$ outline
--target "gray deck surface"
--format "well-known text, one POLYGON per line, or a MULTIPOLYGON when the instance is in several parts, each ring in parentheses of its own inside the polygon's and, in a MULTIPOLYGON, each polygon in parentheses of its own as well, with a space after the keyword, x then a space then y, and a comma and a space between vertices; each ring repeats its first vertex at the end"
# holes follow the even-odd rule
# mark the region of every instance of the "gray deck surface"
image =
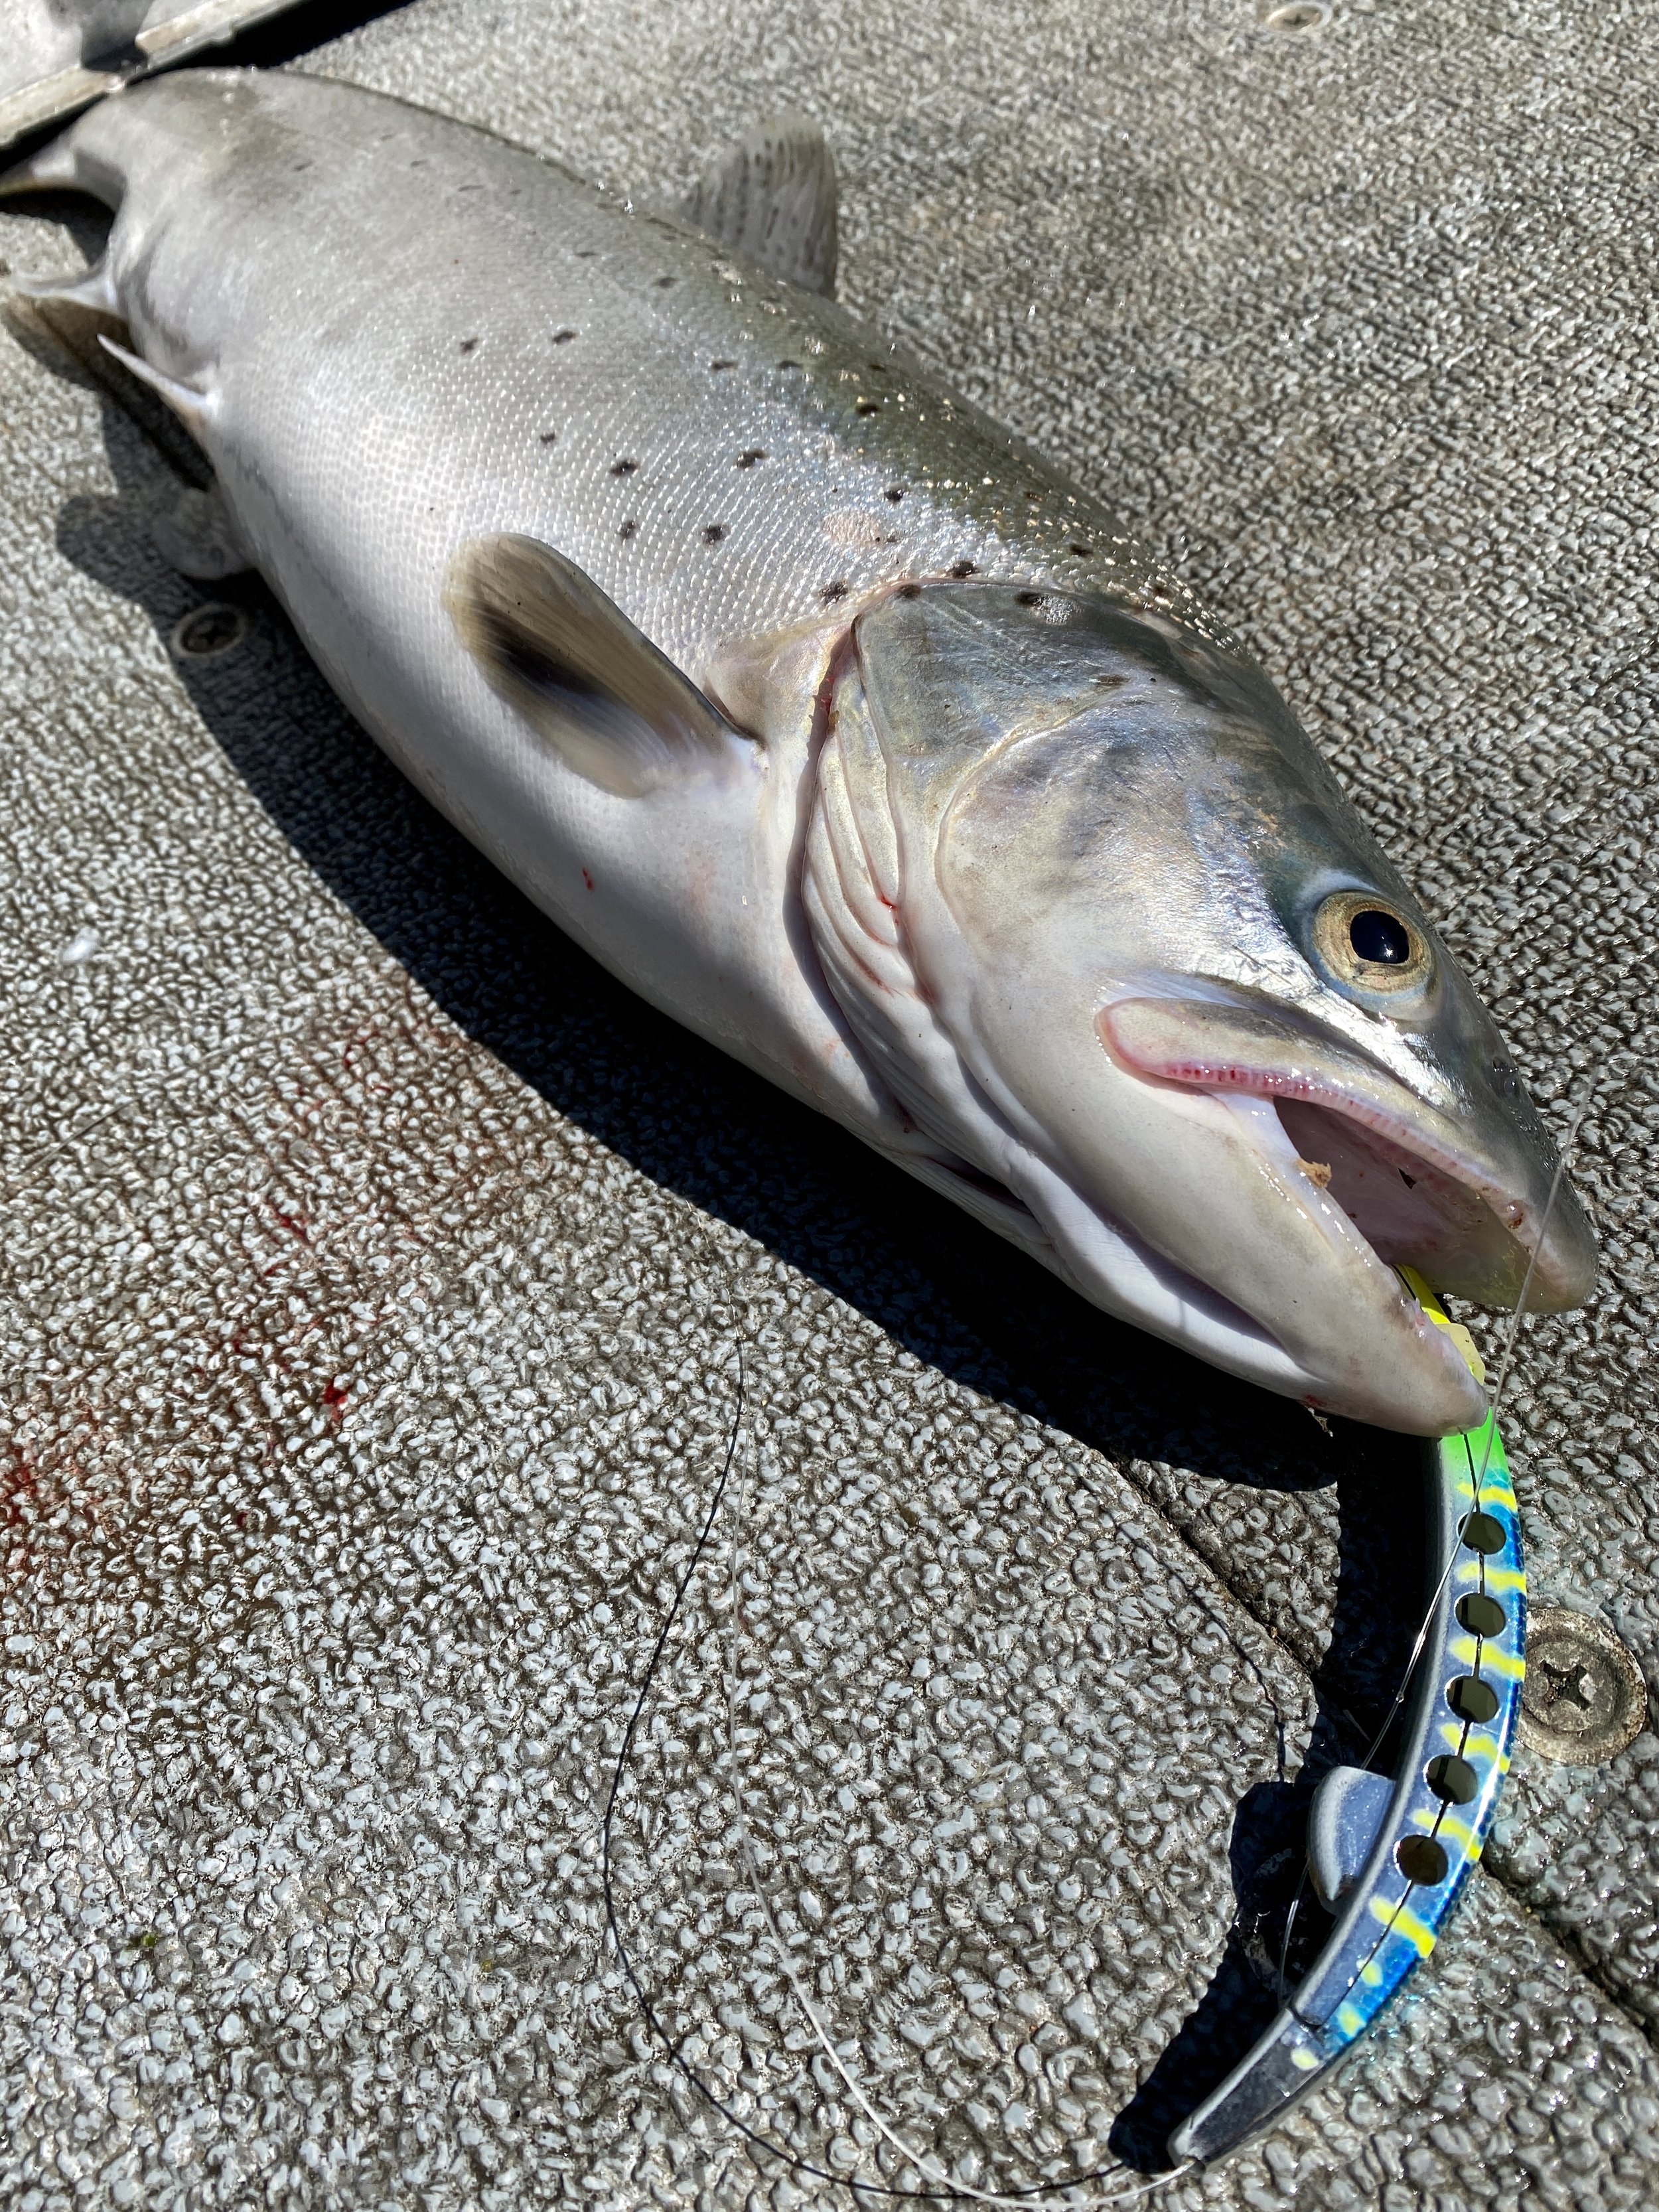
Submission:
MULTIPOLYGON (((209 590, 170 574, 147 535, 178 461, 64 356, 0 333, 0 812, 5 1441, 0 1463, 0 2205, 761 2207, 837 2196, 750 2157, 665 2066, 603 1932, 598 1820, 633 1690, 719 1474, 744 1343, 757 1468, 723 1514, 645 1722, 617 1817, 621 1924, 684 2055, 760 2124, 845 2171, 870 2133, 811 2047, 751 1893, 732 1810, 738 1785, 783 1929, 874 2103, 987 2187, 1156 2161, 1162 2138, 1272 2009, 1248 1957, 1318 1764, 1355 1753, 1412 1632, 1416 1509, 1404 1462, 1107 1324, 987 1236, 631 1000, 569 948, 413 796, 342 713, 258 586, 246 644, 185 665, 167 640, 209 590), (743 1545, 736 1776, 722 1674, 733 1532, 743 1545)), ((416 0, 305 62, 481 121, 641 195, 670 195, 762 112, 791 104, 826 124, 845 177, 843 295, 1120 505, 1261 651, 1474 969, 1558 1126, 1575 1070, 1594 1088, 1579 1168, 1607 1255, 1595 1305, 1531 1330, 1507 1416, 1536 1597, 1603 1612, 1659 1684, 1653 887, 1659 20, 1647 6, 1350 5, 1301 35, 1265 30, 1249 6, 793 0, 416 0)), ((1659 1738, 1595 1770, 1517 1759, 1499 1831, 1449 1936, 1352 2067, 1260 2145, 1154 2203, 1304 2208, 1651 2207, 1659 2195, 1659 1738)), ((15 269, 76 265, 98 226, 65 204, 0 216, 0 257, 15 269)))

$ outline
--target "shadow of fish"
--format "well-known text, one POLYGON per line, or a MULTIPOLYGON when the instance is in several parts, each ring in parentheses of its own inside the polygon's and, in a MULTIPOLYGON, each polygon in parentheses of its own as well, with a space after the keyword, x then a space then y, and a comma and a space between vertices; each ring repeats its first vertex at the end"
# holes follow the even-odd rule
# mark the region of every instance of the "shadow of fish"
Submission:
POLYGON ((641 994, 966 1207, 1105 1309, 1266 1387, 1364 1420, 1431 1435, 1472 1427, 1485 1402, 1468 1365, 1395 1270, 1494 1304, 1513 1304, 1535 1247, 1534 1306, 1572 1305, 1594 1279, 1591 1237, 1570 1194, 1541 1222, 1556 1156, 1493 1026, 1413 898, 1264 676, 1095 501, 833 305, 835 179, 818 134, 787 120, 742 145, 678 216, 638 210, 493 137, 361 89, 296 76, 200 71, 150 82, 97 108, 8 179, 9 188, 78 186, 118 210, 106 261, 73 285, 34 287, 124 317, 132 368, 164 395, 212 461, 216 492, 186 495, 164 549, 194 574, 258 566, 343 698, 421 788, 567 932, 641 994))

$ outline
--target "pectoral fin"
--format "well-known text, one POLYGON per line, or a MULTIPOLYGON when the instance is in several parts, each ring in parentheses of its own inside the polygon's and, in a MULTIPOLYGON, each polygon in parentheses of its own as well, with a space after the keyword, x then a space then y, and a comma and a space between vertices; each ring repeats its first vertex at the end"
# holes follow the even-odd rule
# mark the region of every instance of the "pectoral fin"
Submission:
POLYGON ((684 218, 758 262, 785 281, 826 295, 833 295, 837 257, 837 186, 833 159, 820 127, 804 118, 786 114, 761 124, 703 175, 682 207, 684 218))
POLYGON ((618 796, 637 796, 695 775, 727 769, 754 750, 701 692, 580 569, 540 540, 503 533, 470 542, 457 553, 448 574, 444 601, 459 635, 492 687, 527 718, 575 772, 618 796))

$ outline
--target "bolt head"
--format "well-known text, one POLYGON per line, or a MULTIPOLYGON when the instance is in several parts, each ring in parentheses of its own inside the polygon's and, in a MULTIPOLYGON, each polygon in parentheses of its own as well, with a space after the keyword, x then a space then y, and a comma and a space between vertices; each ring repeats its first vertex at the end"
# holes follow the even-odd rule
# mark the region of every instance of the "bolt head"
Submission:
POLYGON ((1649 1708, 1645 1684, 1634 1657, 1607 1624, 1598 1617, 1561 1607, 1529 1607, 1520 1735, 1525 1745, 1551 1760, 1584 1765, 1604 1764, 1626 1749, 1645 1724, 1649 1708))

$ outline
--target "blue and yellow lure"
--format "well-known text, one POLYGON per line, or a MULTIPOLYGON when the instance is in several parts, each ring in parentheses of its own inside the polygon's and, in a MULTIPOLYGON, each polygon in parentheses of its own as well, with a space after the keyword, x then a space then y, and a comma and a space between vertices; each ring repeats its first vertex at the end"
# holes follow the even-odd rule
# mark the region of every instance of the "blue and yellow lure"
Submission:
MULTIPOLYGON (((1312 1881, 1338 1921, 1312 1969, 1251 2051, 1170 2138, 1176 2159, 1210 2163, 1274 2119, 1348 2053, 1437 1942, 1486 1842, 1510 1759, 1524 1671, 1526 1589, 1516 1501, 1502 1443, 1490 1416, 1479 1428, 1425 1445, 1431 1501, 1431 1559, 1445 1563, 1420 1638, 1397 1777, 1343 1766, 1323 1778, 1311 1805, 1309 1857, 1312 1881)), ((1473 1346, 1419 1277, 1402 1270, 1429 1317, 1451 1333, 1479 1378, 1481 1371, 1473 1346)))

